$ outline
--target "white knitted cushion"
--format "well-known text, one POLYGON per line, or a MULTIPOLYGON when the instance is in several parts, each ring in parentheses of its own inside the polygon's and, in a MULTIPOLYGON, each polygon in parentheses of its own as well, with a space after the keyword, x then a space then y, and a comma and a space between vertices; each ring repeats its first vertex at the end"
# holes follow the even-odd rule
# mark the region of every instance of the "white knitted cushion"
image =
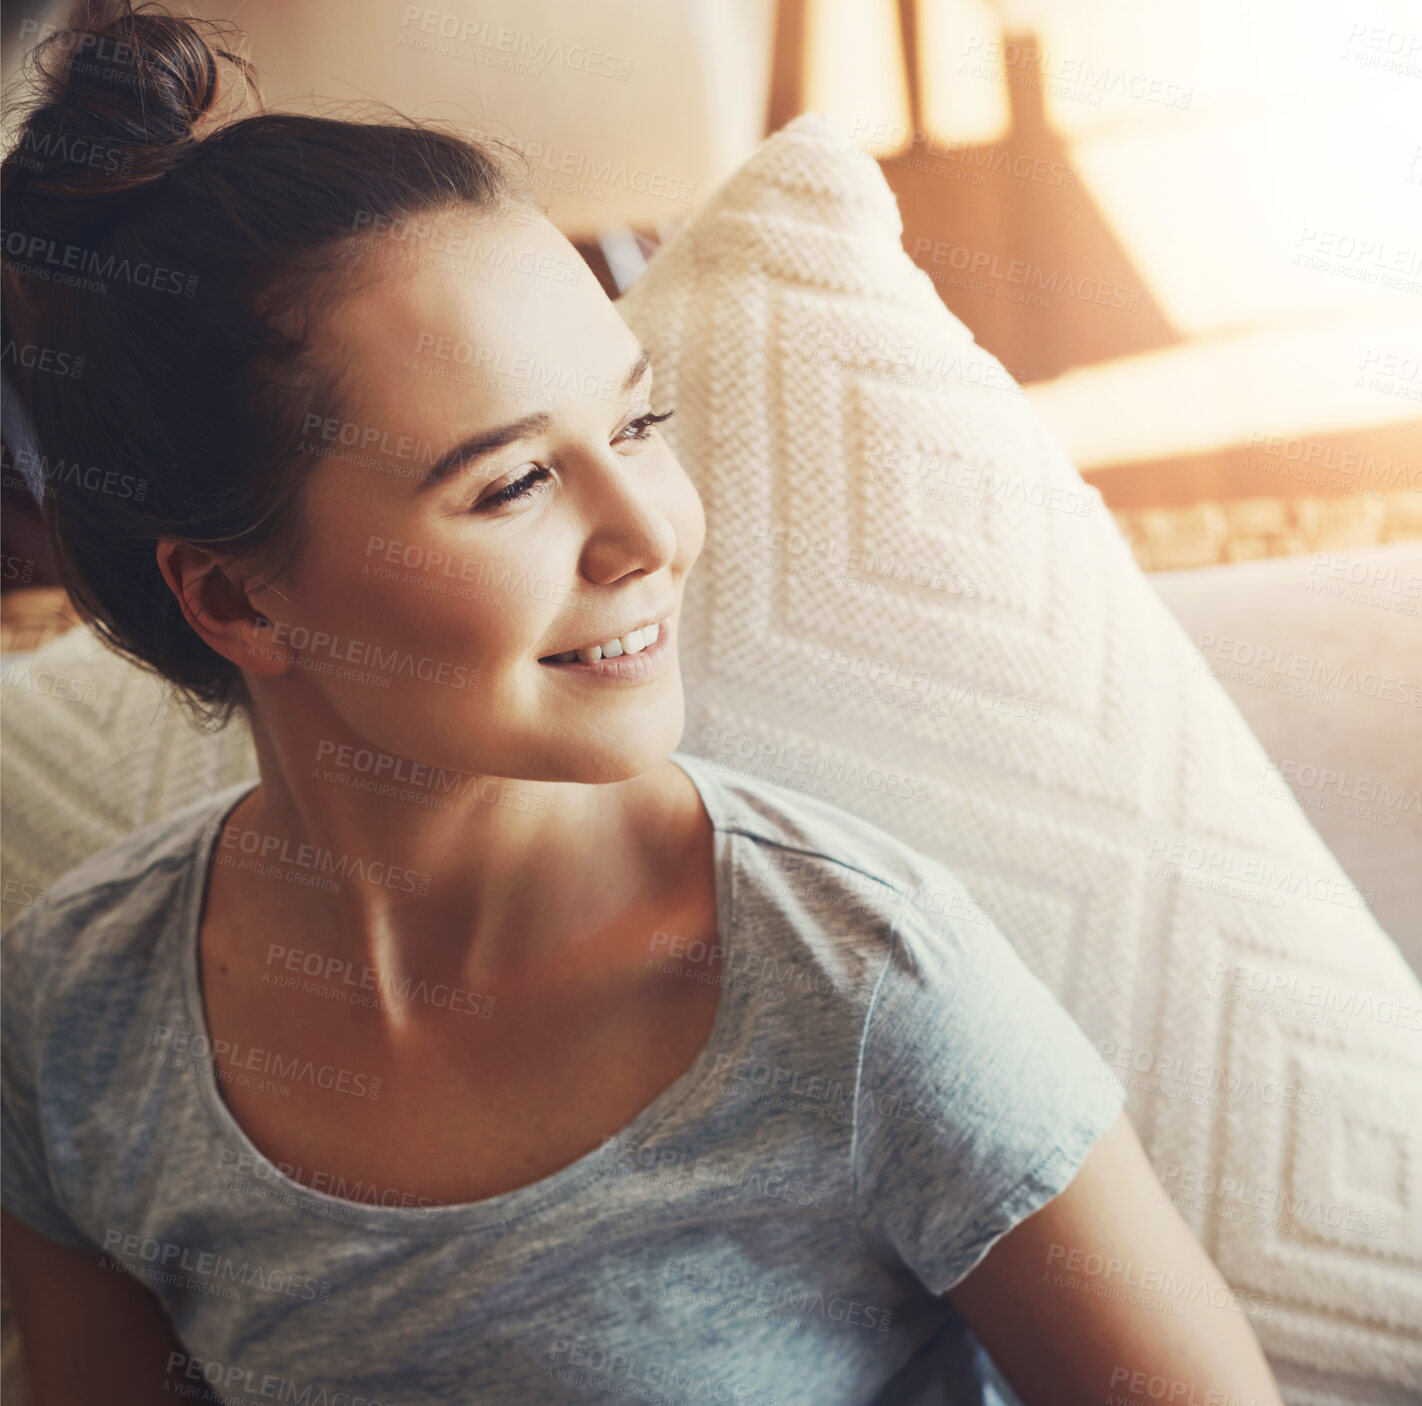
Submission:
MULTIPOLYGON (((1422 989, 1283 784, 1260 788, 1267 757, 1195 648, 1141 575, 1111 519, 994 357, 980 350, 902 249, 900 212, 882 174, 827 117, 807 115, 767 141, 655 258, 618 305, 654 361, 654 408, 678 407, 664 429, 706 504, 707 547, 688 581, 680 640, 688 707, 685 751, 822 795, 952 866, 1129 1087, 1128 1109, 1166 1189, 1236 1289, 1291 1405, 1416 1402, 1422 1358, 1422 989)), ((1144 1266, 1099 1281, 1102 1289, 1153 1280, 1144 1266)))
POLYGON ((219 733, 199 731, 169 698, 166 685, 109 649, 89 627, 71 629, 35 653, 6 658, 0 674, 0 793, 3 797, 3 903, 0 912, 6 925, 25 907, 43 900, 48 885, 67 869, 145 823, 258 772, 249 729, 241 716, 219 733))
MULTIPOLYGON (((679 646, 689 702, 685 751, 825 797, 949 864, 1095 1042, 1129 1090, 1128 1110, 1168 1191, 1234 1286, 1293 1406, 1402 1406, 1422 1384, 1422 989, 1280 782, 1260 788, 1266 754, 1134 564, 1107 511, 1044 431, 1002 365, 978 347, 902 250, 899 211, 881 174, 828 118, 810 114, 768 140, 672 239, 618 306, 653 358, 656 408, 678 407, 665 429, 706 503, 708 542, 687 588, 679 646)), ((129 828, 254 770, 246 729, 205 737, 164 706, 153 684, 76 630, 45 649, 5 687, 5 857, 8 880, 34 894, 72 863, 129 828), (97 688, 93 703, 60 698, 35 675, 39 665, 97 688)), ((1157 1266, 1079 1276, 1084 1290, 1151 1285, 1167 1313, 1182 1295, 1161 1290, 1157 1266)))

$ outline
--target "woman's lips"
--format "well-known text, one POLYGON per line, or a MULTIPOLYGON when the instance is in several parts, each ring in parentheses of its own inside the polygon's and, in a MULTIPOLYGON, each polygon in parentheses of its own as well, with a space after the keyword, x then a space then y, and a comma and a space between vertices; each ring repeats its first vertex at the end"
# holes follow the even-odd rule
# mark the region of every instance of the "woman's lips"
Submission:
POLYGON ((672 622, 673 616, 668 616, 659 622, 658 638, 650 645, 635 654, 623 654, 614 658, 607 657, 591 662, 579 660, 560 662, 547 658, 538 661, 543 666, 577 676, 639 682, 649 679, 664 671, 674 655, 672 622))
POLYGON ((546 656, 540 657, 539 662, 560 662, 560 656, 579 654, 584 650, 591 648, 595 645, 604 646, 615 639, 620 642, 635 634, 643 634, 657 626, 664 626, 667 618, 676 610, 675 603, 668 605, 660 614, 651 616, 645 624, 625 630, 616 635, 609 633, 600 640, 568 649, 555 651, 546 656))

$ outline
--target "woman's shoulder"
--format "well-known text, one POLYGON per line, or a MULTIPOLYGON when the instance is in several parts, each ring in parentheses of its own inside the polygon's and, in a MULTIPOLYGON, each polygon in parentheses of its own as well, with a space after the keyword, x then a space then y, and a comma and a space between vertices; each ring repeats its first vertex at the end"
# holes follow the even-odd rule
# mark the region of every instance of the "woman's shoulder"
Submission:
MULTIPOLYGON (((841 897, 896 918, 908 910, 954 924, 984 924, 990 919, 949 864, 922 851, 881 826, 832 802, 823 795, 795 787, 796 772, 778 767, 771 773, 732 768, 717 761, 678 751, 674 757, 696 780, 717 829, 751 839, 755 865, 766 882, 788 884, 798 893, 841 897)), ((906 779, 882 771, 837 778, 841 783, 869 786, 893 798, 901 793, 890 788, 912 786, 906 779)), ((905 806, 919 803, 910 790, 902 792, 905 806)))
POLYGON ((2 938, 7 979, 20 976, 36 995, 52 993, 75 979, 104 979, 97 967, 116 960, 127 962, 150 955, 182 919, 182 901, 194 867, 215 831, 214 826, 251 782, 245 782, 191 804, 137 828, 65 872, 5 928, 2 938))

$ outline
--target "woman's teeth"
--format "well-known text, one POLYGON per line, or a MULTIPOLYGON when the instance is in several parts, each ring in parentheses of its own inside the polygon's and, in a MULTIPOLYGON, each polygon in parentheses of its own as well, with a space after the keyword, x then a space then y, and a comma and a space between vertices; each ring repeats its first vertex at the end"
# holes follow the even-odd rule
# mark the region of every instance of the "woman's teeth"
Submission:
POLYGON ((657 622, 605 643, 553 656, 551 662, 596 662, 603 658, 614 658, 626 654, 635 654, 655 643, 659 636, 661 622, 657 622))

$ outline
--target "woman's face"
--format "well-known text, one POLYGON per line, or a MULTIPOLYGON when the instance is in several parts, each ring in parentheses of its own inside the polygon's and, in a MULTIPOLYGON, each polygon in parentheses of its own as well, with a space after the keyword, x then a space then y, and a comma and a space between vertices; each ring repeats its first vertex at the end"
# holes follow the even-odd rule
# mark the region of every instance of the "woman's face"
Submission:
POLYGON ((338 745, 355 742, 381 752, 466 772, 551 781, 606 782, 637 776, 677 747, 684 725, 684 701, 675 641, 685 580, 704 543, 705 518, 696 490, 647 415, 670 408, 655 402, 641 347, 572 246, 544 217, 522 210, 496 219, 461 211, 420 221, 422 239, 378 229, 368 244, 375 277, 341 304, 321 330, 316 354, 339 378, 342 418, 306 425, 320 457, 304 488, 307 543, 283 597, 264 590, 259 605, 273 622, 268 641, 296 649, 296 667, 255 694, 258 706, 300 710, 300 734, 338 745), (592 668, 544 663, 546 656, 614 639, 657 620, 663 636, 631 680, 592 668))

